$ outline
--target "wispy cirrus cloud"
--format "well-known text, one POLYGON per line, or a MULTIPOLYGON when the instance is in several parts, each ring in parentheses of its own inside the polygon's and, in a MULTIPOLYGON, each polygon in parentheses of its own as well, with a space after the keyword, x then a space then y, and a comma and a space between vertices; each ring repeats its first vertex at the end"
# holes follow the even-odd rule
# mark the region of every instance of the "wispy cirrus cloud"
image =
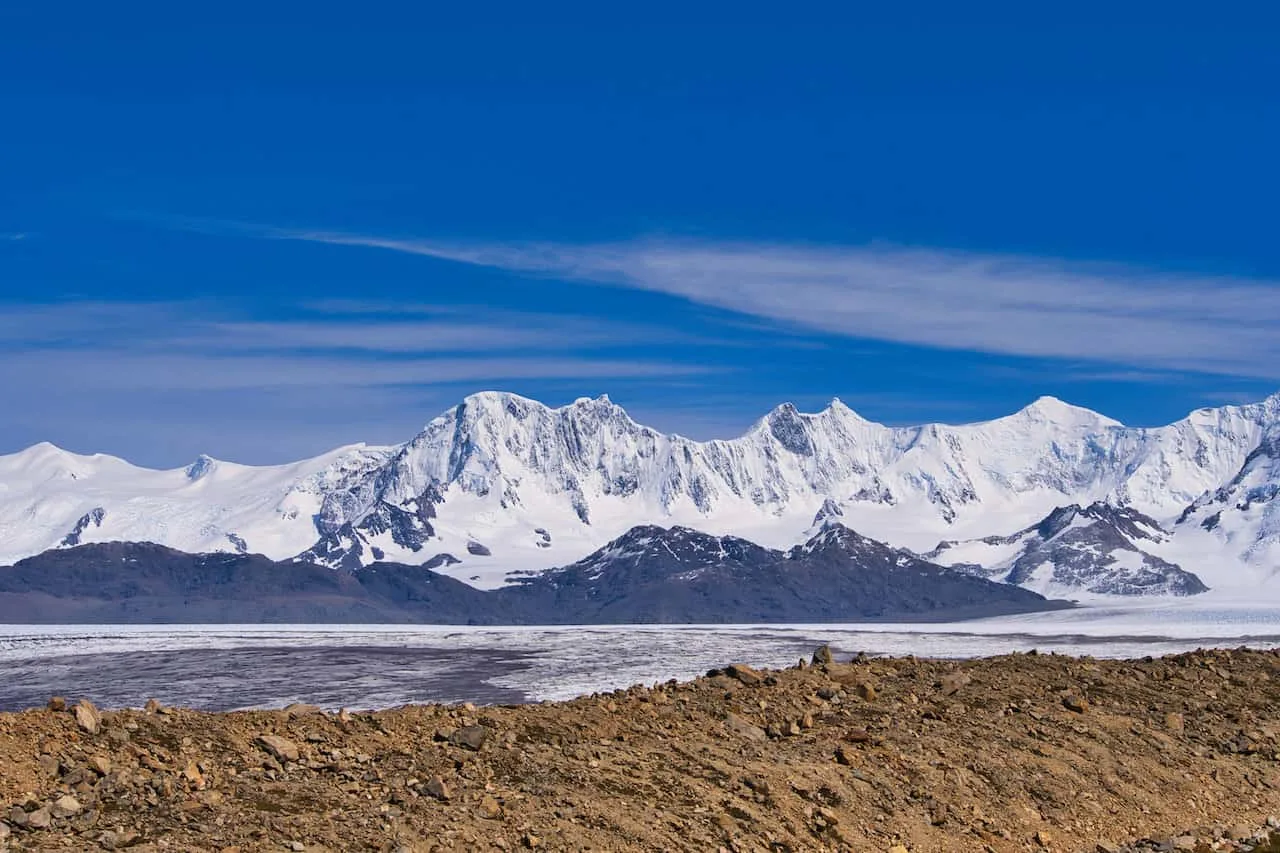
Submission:
POLYGON ((281 461, 354 441, 403 442, 426 420, 475 389, 517 385, 562 390, 570 397, 630 384, 701 381, 714 369, 628 349, 637 340, 662 340, 663 329, 597 318, 590 326, 575 330, 573 318, 513 312, 469 313, 450 306, 399 312, 385 303, 380 311, 355 314, 297 309, 281 320, 238 316, 228 307, 196 302, 138 303, 82 302, 27 304, 0 302, 0 398, 5 401, 6 417, 0 424, 0 452, 51 439, 87 453, 106 449, 148 464, 171 465, 202 451, 250 462, 281 461))
POLYGON ((603 244, 528 243, 494 244, 402 239, 319 231, 269 231, 263 237, 385 249, 526 274, 659 292, 702 304, 824 333, 913 345, 1024 357, 1082 360, 1143 369, 1196 372, 1265 379, 1280 378, 1280 281, 1184 273, 1018 256, 878 246, 833 247, 676 240, 641 240, 603 244))

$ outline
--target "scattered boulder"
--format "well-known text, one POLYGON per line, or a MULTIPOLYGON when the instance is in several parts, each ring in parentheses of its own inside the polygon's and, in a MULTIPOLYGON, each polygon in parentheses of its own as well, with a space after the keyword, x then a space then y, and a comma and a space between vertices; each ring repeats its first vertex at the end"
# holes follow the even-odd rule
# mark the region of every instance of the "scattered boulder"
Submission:
POLYGON ((59 696, 54 696, 48 701, 47 706, 48 710, 58 712, 62 712, 66 710, 66 698, 59 696))
POLYGON ((489 739, 489 729, 481 725, 473 725, 460 728, 449 737, 449 741, 455 745, 476 751, 480 750, 489 739))
POLYGON ((159 713, 162 709, 161 703, 155 698, 149 698, 147 701, 143 709, 149 713, 159 713))
POLYGON ((191 786, 197 790, 201 790, 205 788, 206 784, 206 779, 195 760, 187 763, 183 771, 182 776, 191 786))
POLYGON ((1062 704, 1066 709, 1075 713, 1082 714, 1089 710, 1089 704, 1087 700, 1076 694, 1073 693, 1066 696, 1062 699, 1062 704))
POLYGON ((746 686, 756 686, 764 682, 764 677, 756 670, 746 665, 740 664, 734 664, 726 668, 726 673, 746 686))
POLYGON ((322 709, 316 705, 300 703, 292 703, 284 708, 283 711, 287 717, 292 718, 307 716, 318 715, 323 713, 322 709))
POLYGON ((75 797, 68 795, 64 795, 55 801, 49 808, 51 815, 55 818, 63 819, 75 816, 81 812, 83 807, 75 797))
POLYGON ((52 825, 53 819, 52 813, 48 807, 42 807, 30 813, 26 817, 25 827, 36 830, 47 829, 52 825))
POLYGON ((100 730, 103 718, 98 708, 89 699, 82 699, 74 706, 73 711, 78 726, 87 733, 95 736, 100 730))
POLYGON ((452 787, 440 776, 437 775, 428 780, 424 787, 425 791, 431 796, 438 800, 447 801, 451 799, 453 795, 452 787))
POLYGON ((93 755, 87 761, 87 766, 100 776, 106 776, 112 771, 112 763, 109 758, 99 755, 93 755))
POLYGON ((816 649, 812 655, 812 661, 813 665, 828 665, 833 663, 834 658, 829 645, 824 644, 816 649))
POLYGON ((730 732, 754 741, 762 741, 767 739, 766 731, 737 714, 731 712, 726 715, 725 726, 730 732))
POLYGON ((972 682, 972 677, 966 672, 962 670, 957 670, 943 675, 938 684, 943 695, 949 696, 953 695, 972 682))
POLYGON ((501 806, 493 796, 485 795, 481 800, 478 810, 479 815, 483 818, 491 820, 495 820, 500 819, 503 815, 503 811, 501 806))
POLYGON ((265 748, 268 753, 281 762, 297 762, 300 756, 298 745, 292 741, 280 736, 269 734, 258 735, 257 742, 265 748))

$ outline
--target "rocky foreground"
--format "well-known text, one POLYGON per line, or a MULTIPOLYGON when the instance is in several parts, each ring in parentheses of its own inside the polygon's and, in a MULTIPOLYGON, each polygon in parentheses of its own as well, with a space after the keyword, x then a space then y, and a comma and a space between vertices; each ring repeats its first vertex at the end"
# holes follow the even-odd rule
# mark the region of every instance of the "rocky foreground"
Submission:
POLYGON ((1280 811, 1280 653, 1202 651, 1161 659, 1119 662, 1028 654, 962 662, 891 658, 834 662, 820 649, 813 662, 771 673, 734 665, 691 683, 670 683, 551 704, 506 707, 418 706, 379 712, 327 714, 303 705, 276 712, 210 714, 150 704, 147 710, 100 711, 87 702, 51 701, 48 709, 0 715, 0 850, 404 851, 503 850, 801 851, 1280 850, 1280 834, 1270 835, 1280 811))

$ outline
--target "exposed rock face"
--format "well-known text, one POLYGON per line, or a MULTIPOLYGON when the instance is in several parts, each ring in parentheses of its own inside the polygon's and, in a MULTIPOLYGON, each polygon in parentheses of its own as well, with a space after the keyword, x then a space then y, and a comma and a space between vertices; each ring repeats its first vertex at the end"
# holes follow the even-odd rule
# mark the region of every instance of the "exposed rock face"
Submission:
POLYGON ((731 622, 846 621, 885 619, 938 619, 1053 608, 1044 598, 1019 588, 976 579, 862 537, 839 524, 832 524, 808 542, 785 553, 764 548, 734 537, 715 537, 685 528, 638 527, 576 564, 517 581, 497 594, 509 601, 532 604, 532 610, 566 622, 731 622))
POLYGON ((1104 595, 1191 595, 1207 591, 1205 584, 1194 574, 1143 549, 1165 542, 1169 534, 1153 520, 1133 509, 1095 503, 1083 508, 1076 505, 1056 509, 1039 523, 1009 536, 994 536, 968 542, 943 542, 926 557, 979 575, 1026 587, 1051 595, 1078 591, 1104 595))
POLYGON ((106 517, 106 511, 101 507, 97 507, 79 518, 71 531, 59 543, 61 547, 73 547, 81 544, 81 540, 84 533, 90 526, 101 527, 103 521, 106 517))

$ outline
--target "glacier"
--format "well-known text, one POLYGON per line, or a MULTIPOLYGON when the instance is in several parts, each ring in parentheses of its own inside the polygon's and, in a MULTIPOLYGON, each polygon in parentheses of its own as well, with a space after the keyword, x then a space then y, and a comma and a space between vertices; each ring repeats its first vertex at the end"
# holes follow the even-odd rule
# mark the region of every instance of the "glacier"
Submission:
POLYGON ((302 555, 340 568, 386 560, 422 565, 485 589, 577 560, 640 524, 678 525, 783 550, 807 538, 821 517, 832 517, 861 534, 922 555, 950 542, 1015 536, 1063 507, 1101 505, 1133 509, 1165 531, 1143 544, 1143 554, 1195 573, 1215 592, 1266 589, 1280 597, 1280 393, 1250 405, 1200 409, 1166 427, 1134 428, 1047 396, 1006 417, 973 424, 890 427, 866 420, 837 399, 816 414, 780 404, 738 438, 700 442, 640 425, 607 397, 583 398, 557 409, 509 392, 482 392, 466 397, 401 446, 353 445, 285 466, 244 466, 203 456, 184 468, 151 471, 107 455, 76 455, 44 443, 0 458, 0 565, 55 548, 105 541, 148 541, 191 552, 259 553, 279 561, 302 555))

